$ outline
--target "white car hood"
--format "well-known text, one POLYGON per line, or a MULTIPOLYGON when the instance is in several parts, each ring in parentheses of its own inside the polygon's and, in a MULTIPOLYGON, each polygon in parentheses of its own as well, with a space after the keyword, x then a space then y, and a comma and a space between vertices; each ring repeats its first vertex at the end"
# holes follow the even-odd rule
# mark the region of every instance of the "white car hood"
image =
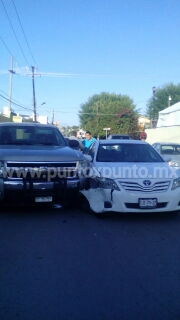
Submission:
POLYGON ((98 175, 105 178, 115 179, 119 178, 130 179, 138 179, 136 178, 144 179, 148 178, 155 179, 175 179, 180 177, 180 171, 178 171, 163 162, 151 163, 139 162, 135 163, 126 162, 128 163, 122 162, 124 163, 116 162, 107 163, 103 162, 99 163, 93 166, 95 176, 96 175, 98 175))

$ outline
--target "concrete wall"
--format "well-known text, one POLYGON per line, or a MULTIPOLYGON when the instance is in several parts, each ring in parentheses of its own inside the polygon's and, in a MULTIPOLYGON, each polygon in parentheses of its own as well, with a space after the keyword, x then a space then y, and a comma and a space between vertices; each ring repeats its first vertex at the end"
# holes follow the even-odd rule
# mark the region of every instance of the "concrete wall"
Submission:
POLYGON ((146 141, 151 144, 157 142, 176 142, 180 144, 180 126, 171 126, 169 127, 163 127, 152 129, 146 129, 145 132, 147 133, 147 137, 146 141))

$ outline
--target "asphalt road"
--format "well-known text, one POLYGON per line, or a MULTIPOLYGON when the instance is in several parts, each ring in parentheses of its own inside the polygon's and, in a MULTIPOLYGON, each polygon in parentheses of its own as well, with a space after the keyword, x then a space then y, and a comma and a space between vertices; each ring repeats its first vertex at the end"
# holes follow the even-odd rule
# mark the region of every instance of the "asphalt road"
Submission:
POLYGON ((156 216, 152 214, 124 215, 112 214, 102 220, 76 209, 61 209, 57 208, 27 209, 17 209, 1 210, 0 217, 0 320, 7 320, 91 320, 127 320, 131 319, 146 320, 169 320, 180 319, 180 215, 163 214, 156 216))

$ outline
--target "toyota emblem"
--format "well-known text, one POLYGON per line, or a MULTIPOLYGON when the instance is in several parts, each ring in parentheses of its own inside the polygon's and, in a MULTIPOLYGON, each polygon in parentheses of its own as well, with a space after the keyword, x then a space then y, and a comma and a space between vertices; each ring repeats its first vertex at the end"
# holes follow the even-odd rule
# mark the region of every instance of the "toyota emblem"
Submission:
POLYGON ((143 183, 145 186, 150 186, 151 185, 151 181, 147 180, 144 180, 143 183))

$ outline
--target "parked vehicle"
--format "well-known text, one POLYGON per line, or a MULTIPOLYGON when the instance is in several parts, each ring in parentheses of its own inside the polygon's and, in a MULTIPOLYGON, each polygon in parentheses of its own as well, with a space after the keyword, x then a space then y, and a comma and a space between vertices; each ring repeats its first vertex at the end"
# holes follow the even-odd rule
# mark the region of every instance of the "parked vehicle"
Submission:
POLYGON ((107 139, 131 139, 129 135, 125 134, 110 134, 107 139))
POLYGON ((180 172, 169 167, 159 154, 152 146, 145 142, 137 140, 121 140, 98 140, 92 144, 86 154, 91 156, 92 160, 89 164, 90 168, 89 189, 80 191, 88 203, 92 211, 99 214, 107 211, 126 212, 152 212, 157 213, 167 211, 180 211, 180 172))
POLYGON ((64 202, 68 203, 72 196, 78 194, 80 181, 78 174, 79 169, 85 160, 81 152, 74 150, 69 147, 77 146, 78 142, 74 140, 69 141, 69 146, 60 132, 54 125, 44 125, 37 123, 0 123, 0 204, 22 204, 55 203, 63 204, 64 202))
POLYGON ((169 165, 176 169, 180 170, 180 144, 168 142, 158 142, 153 144, 152 145, 152 146, 164 159, 169 165), (166 161, 167 157, 168 155, 170 159, 170 161, 166 161))

